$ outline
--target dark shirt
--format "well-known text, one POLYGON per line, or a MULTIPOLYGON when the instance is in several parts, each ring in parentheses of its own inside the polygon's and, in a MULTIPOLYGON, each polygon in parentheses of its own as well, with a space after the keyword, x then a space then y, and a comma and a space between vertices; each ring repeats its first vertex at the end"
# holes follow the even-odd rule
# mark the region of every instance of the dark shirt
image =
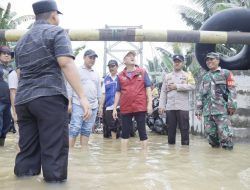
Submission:
POLYGON ((40 20, 35 22, 33 26, 18 42, 15 48, 15 56, 17 68, 21 69, 20 70, 20 78, 16 95, 15 101, 15 105, 23 104, 40 97, 47 96, 62 95, 67 98, 67 93, 64 78, 59 65, 57 61, 57 57, 64 56, 68 56, 74 58, 71 46, 70 40, 67 34, 61 27, 49 24, 47 21, 40 20))

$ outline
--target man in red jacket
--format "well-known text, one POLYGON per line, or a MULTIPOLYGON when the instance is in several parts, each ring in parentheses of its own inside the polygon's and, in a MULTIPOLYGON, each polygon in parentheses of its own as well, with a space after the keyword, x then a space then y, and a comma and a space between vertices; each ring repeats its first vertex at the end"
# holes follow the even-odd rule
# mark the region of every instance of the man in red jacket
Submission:
POLYGON ((142 143, 142 147, 145 148, 147 147, 147 135, 145 125, 145 121, 146 113, 152 113, 152 102, 151 87, 150 89, 151 83, 149 77, 147 73, 143 68, 139 68, 136 64, 136 53, 133 51, 129 51, 125 56, 123 60, 126 66, 122 72, 118 76, 117 88, 115 96, 113 115, 114 119, 117 119, 117 113, 116 108, 120 100, 120 105, 122 125, 122 148, 127 148, 128 141, 130 132, 132 127, 132 119, 134 116, 137 123, 137 125, 140 139, 142 143))

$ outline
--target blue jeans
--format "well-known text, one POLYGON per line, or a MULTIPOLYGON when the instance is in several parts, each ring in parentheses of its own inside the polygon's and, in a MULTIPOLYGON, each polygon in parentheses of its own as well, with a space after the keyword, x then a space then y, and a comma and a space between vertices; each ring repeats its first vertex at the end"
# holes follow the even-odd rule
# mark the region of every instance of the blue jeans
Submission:
POLYGON ((10 104, 8 104, 0 102, 0 138, 5 138, 7 133, 8 133, 10 127, 11 121, 11 113, 10 108, 11 108, 10 104))
POLYGON ((71 120, 69 130, 69 136, 73 138, 75 138, 80 134, 84 136, 89 137, 92 131, 92 128, 94 125, 97 113, 98 108, 92 109, 92 114, 90 119, 88 120, 83 120, 83 116, 84 112, 81 106, 77 105, 78 104, 73 104, 72 109, 71 120))

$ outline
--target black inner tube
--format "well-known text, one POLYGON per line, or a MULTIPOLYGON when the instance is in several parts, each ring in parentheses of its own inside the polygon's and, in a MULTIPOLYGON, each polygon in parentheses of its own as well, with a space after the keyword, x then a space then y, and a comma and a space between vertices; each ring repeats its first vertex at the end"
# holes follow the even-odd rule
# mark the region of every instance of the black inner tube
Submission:
MULTIPOLYGON (((249 22, 250 16, 250 10, 245 8, 232 8, 220 12, 214 15, 207 20, 202 26, 199 30, 212 31, 233 31, 250 32, 250 26, 249 22)), ((250 67, 250 47, 245 44, 241 51, 235 56, 229 57, 222 56, 220 62, 220 66, 227 69, 232 70, 248 70, 250 67)), ((197 59, 199 63, 204 69, 208 70, 208 69, 204 60, 208 52, 215 51, 216 44, 205 44, 197 43, 195 47, 195 54, 197 59)))

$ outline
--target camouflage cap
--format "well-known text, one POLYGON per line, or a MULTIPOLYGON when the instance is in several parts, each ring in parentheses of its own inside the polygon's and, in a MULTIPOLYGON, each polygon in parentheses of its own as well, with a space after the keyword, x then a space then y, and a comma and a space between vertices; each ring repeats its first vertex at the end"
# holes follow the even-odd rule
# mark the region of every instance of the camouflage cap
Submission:
POLYGON ((211 52, 207 53, 207 54, 205 58, 205 60, 208 58, 220 59, 220 57, 219 53, 211 52))

